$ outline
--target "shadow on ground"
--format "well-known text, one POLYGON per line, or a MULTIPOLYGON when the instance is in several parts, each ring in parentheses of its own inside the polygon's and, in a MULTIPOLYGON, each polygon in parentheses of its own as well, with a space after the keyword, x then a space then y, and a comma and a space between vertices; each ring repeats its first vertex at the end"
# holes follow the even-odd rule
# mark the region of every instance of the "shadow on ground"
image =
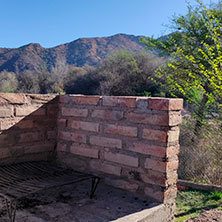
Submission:
MULTIPOLYGON (((109 186, 101 182, 98 187, 94 199, 89 199, 90 181, 85 181, 80 183, 47 190, 37 194, 32 195, 19 201, 17 209, 16 218, 17 222, 83 222, 100 222, 111 221, 140 211, 146 209, 156 206, 158 204, 151 203, 147 200, 136 197, 132 194, 109 186)), ((2 222, 6 222, 7 220, 6 214, 5 216, 3 211, 0 220, 2 222)))

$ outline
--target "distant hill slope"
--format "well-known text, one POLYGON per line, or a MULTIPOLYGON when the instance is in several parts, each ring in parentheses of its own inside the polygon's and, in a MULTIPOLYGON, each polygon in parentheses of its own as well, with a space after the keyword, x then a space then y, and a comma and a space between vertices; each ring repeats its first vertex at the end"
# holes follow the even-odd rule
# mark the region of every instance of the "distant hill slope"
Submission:
POLYGON ((144 51, 145 47, 138 39, 142 36, 138 36, 123 34, 119 34, 112 36, 108 37, 94 38, 81 38, 74 41, 51 48, 43 48, 40 44, 36 44, 32 43, 18 48, 0 48, 0 71, 5 70, 18 73, 22 73, 26 70, 34 71, 38 70, 47 69, 49 70, 59 62, 57 61, 63 61, 67 64, 71 64, 75 66, 81 67, 86 65, 95 66, 101 62, 107 55, 113 52, 117 51, 121 49, 133 52, 144 51))

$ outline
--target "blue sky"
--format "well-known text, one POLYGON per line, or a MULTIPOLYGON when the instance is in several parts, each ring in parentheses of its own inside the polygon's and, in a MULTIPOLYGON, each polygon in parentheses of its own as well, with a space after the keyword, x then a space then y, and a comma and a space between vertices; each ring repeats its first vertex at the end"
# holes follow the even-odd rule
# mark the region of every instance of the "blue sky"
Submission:
MULTIPOLYGON (((186 14, 187 8, 185 0, 0 0, 1 9, 0 18, 0 47, 18 47, 32 42, 39 43, 44 47, 51 47, 68 42, 72 41, 78 38, 85 37, 100 37, 113 35, 119 33, 150 36, 158 37, 171 31, 164 26, 164 24, 169 24, 169 20, 172 15, 186 14)), ((218 2, 218 0, 202 0, 206 4, 218 2)), ((194 0, 190 0, 191 5, 196 4, 194 0)))

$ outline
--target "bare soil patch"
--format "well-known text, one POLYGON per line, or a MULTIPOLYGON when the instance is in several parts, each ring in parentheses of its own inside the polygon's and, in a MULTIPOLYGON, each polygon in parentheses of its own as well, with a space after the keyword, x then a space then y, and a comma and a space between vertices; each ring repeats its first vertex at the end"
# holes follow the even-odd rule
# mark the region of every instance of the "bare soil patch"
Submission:
POLYGON ((200 212, 198 217, 196 218, 192 218, 186 221, 189 222, 222 222, 222 210, 214 209, 210 210, 205 210, 200 212))

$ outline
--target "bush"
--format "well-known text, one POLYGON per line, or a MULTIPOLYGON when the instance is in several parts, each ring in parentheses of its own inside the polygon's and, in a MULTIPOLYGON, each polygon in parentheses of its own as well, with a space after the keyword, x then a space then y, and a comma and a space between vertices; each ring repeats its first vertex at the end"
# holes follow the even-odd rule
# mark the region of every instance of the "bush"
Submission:
POLYGON ((91 94, 110 95, 119 96, 142 95, 146 92, 150 92, 150 95, 155 95, 159 93, 159 86, 151 81, 148 77, 152 77, 154 71, 157 67, 163 60, 158 59, 153 56, 143 53, 133 53, 124 51, 120 51, 109 56, 102 62, 100 66, 94 69, 89 70, 86 74, 81 76, 77 78, 73 85, 66 92, 72 93, 91 94))
POLYGON ((11 72, 4 71, 0 72, 0 92, 8 93, 11 92, 15 92, 17 88, 18 83, 15 73, 11 72))

